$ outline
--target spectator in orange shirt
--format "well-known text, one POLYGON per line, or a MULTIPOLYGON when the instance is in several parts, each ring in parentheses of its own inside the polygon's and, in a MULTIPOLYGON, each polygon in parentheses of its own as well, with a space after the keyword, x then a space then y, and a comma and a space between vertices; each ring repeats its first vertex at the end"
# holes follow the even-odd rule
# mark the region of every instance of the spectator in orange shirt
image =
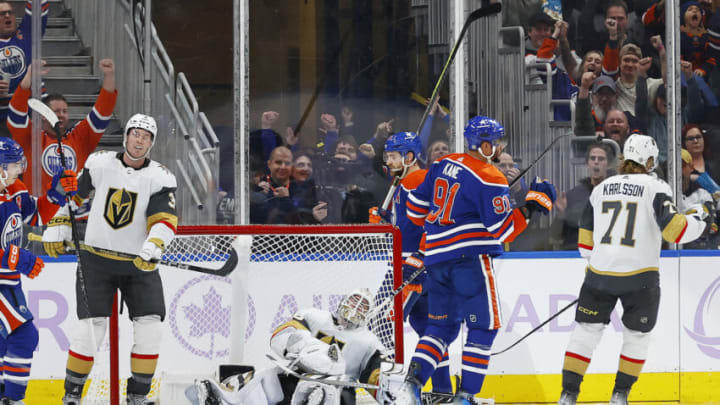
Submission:
MULTIPOLYGON (((51 94, 43 100, 58 116, 62 138, 65 157, 68 165, 67 169, 78 171, 82 169, 87 158, 94 150, 98 144, 110 120, 117 98, 115 78, 115 65, 111 59, 104 59, 99 61, 99 67, 103 74, 103 83, 98 97, 93 107, 84 120, 69 128, 68 102, 61 94, 51 94)), ((13 137, 25 150, 28 166, 25 177, 30 193, 34 195, 41 190, 32 190, 32 172, 35 167, 32 161, 31 139, 32 127, 28 113, 28 101, 31 95, 30 87, 31 83, 31 67, 15 92, 10 102, 10 109, 7 120, 8 127, 13 137)), ((42 185, 48 184, 54 174, 61 169, 60 157, 57 146, 57 134, 47 121, 43 119, 41 164, 42 170, 42 185)))

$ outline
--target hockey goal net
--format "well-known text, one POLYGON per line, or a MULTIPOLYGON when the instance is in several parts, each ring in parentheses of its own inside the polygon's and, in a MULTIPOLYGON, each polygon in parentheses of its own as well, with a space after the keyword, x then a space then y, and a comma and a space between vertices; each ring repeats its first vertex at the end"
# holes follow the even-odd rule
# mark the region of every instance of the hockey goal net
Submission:
MULTIPOLYGON (((402 282, 400 233, 390 225, 320 226, 282 226, 251 225, 247 226, 180 226, 176 237, 164 254, 163 259, 217 270, 225 265, 232 249, 237 252, 238 262, 234 271, 226 278, 164 266, 160 267, 167 311, 162 347, 150 397, 165 403, 182 403, 179 398, 169 396, 162 377, 181 370, 191 376, 212 375, 219 364, 236 363, 252 365, 260 370, 270 365, 265 355, 269 349, 269 339, 273 330, 291 317, 298 309, 313 307, 334 312, 341 300, 354 289, 365 287, 375 294, 375 306, 385 304, 368 323, 369 329, 377 336, 397 362, 403 362, 402 295, 392 293, 402 282)), ((128 357, 132 343, 132 325, 126 316, 121 316, 119 332, 113 330, 113 321, 107 342, 99 348, 84 403, 89 404, 114 404, 125 396, 125 380, 130 374, 128 357), (108 383, 119 380, 119 384, 108 383)))

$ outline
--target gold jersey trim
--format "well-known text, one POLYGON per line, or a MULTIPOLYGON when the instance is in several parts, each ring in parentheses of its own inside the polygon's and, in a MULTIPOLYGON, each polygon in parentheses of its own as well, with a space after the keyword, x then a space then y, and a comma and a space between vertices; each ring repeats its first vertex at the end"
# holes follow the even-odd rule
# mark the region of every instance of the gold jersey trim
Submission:
POLYGON ((647 272, 652 271, 659 271, 659 267, 649 267, 627 272, 602 271, 594 268, 588 264, 587 270, 599 275, 611 276, 620 277, 625 277, 647 272))

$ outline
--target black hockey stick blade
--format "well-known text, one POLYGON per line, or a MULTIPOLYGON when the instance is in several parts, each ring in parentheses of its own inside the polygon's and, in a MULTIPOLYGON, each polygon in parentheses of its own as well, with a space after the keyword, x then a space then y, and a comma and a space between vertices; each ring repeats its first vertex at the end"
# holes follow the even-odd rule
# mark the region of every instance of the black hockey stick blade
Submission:
POLYGON ((532 163, 525 168, 509 183, 509 187, 511 187, 521 179, 530 169, 534 167, 537 162, 549 151, 558 140, 564 137, 571 135, 573 133, 564 133, 566 134, 561 134, 555 137, 547 147, 540 154, 532 163))
MULTIPOLYGON (((233 272, 237 266, 239 260, 236 249, 231 247, 228 253, 229 256, 221 268, 215 269, 174 261, 163 260, 163 259, 150 261, 154 263, 170 267, 207 274, 218 276, 227 276, 233 272)), ((93 247, 80 243, 81 249, 90 250, 101 253, 105 253, 126 259, 134 259, 138 256, 123 252, 120 252, 108 249, 93 247)), ((34 233, 28 233, 28 240, 35 242, 42 242, 42 236, 34 233)), ((75 244, 71 242, 65 242, 67 248, 74 251, 75 244)))
POLYGON ((527 338, 529 336, 554 319, 578 302, 578 299, 576 299, 557 312, 549 318, 539 325, 508 347, 500 351, 492 353, 490 354, 493 356, 501 354, 511 349, 527 338))
POLYGON ((417 134, 420 134, 435 101, 439 95, 439 91, 447 75, 448 67, 451 65, 468 29, 472 23, 480 18, 490 16, 499 13, 501 10, 501 3, 495 3, 488 6, 480 8, 472 12, 467 18, 459 34, 447 60, 441 72, 425 110, 416 131, 417 134))
POLYGON ((425 267, 423 266, 417 269, 405 280, 396 288, 378 305, 375 308, 369 315, 368 313, 367 319, 373 319, 379 315, 384 317, 386 312, 385 308, 389 308, 395 297, 408 285, 414 280, 423 272, 425 271, 425 267))
POLYGON ((502 11, 501 3, 495 3, 478 9, 473 11, 468 17, 465 24, 468 25, 472 22, 480 18, 485 17, 499 13, 502 11))

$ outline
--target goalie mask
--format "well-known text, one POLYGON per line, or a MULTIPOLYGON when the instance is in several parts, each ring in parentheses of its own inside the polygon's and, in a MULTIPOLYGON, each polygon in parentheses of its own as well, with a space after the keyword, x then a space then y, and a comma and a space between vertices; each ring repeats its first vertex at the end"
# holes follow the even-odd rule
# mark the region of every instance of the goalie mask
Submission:
POLYGON ((126 123, 123 141, 123 147, 126 153, 131 160, 143 160, 148 156, 156 140, 157 132, 157 125, 155 119, 148 115, 138 113, 132 116, 126 123), (150 146, 142 157, 136 158, 132 157, 128 152, 127 147, 127 139, 130 135, 130 131, 137 128, 147 131, 152 135, 152 140, 150 146))
POLYGON ((340 326, 346 329, 355 329, 366 325, 368 314, 373 310, 373 299, 372 295, 368 289, 363 288, 354 291, 343 300, 339 305, 336 315, 337 321, 340 326))
POLYGON ((2 173, 0 173, 0 182, 4 188, 13 183, 26 170, 27 162, 22 148, 17 142, 10 138, 0 138, 0 165, 2 168, 2 173))

